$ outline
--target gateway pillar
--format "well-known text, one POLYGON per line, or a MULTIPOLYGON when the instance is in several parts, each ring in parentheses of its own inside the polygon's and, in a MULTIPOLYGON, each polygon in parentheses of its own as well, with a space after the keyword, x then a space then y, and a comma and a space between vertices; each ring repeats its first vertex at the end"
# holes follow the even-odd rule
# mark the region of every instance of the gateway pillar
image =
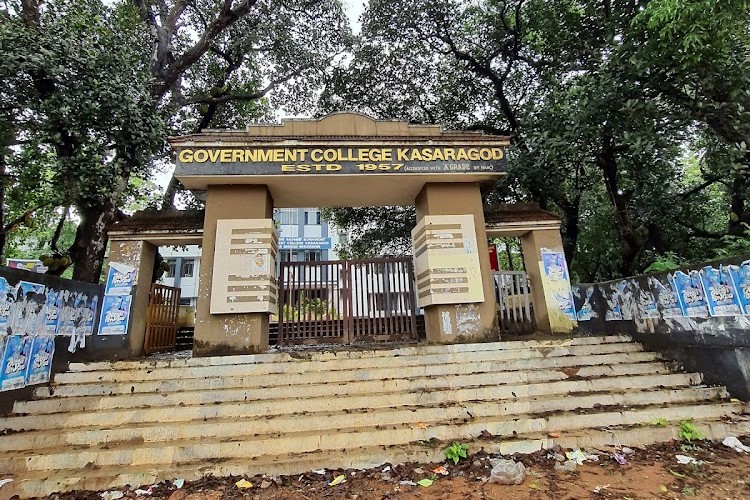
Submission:
POLYGON ((436 343, 497 340, 498 331, 496 321, 497 309, 486 235, 482 199, 479 185, 475 183, 426 183, 415 200, 418 224, 413 233, 418 304, 430 304, 424 306, 427 341, 436 343))
POLYGON ((275 251, 277 245, 273 223, 273 200, 266 185, 209 185, 207 191, 201 261, 199 292, 196 313, 194 356, 245 354, 264 352, 268 347, 269 323, 269 309, 277 305, 273 280, 275 251), (222 240, 217 242, 217 233, 222 240), (245 269, 238 269, 238 264, 245 269))

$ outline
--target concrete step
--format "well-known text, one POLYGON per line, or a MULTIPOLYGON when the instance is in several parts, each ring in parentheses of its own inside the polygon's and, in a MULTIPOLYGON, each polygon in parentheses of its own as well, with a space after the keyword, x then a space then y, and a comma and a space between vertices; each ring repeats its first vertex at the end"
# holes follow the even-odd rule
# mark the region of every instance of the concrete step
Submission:
POLYGON ((702 388, 692 387, 684 389, 619 392, 608 392, 575 396, 537 397, 498 402, 486 402, 444 403, 407 407, 371 409, 367 408, 334 412, 310 412, 272 417, 254 416, 250 405, 232 407, 234 415, 204 419, 195 419, 177 425, 165 422, 111 424, 81 428, 59 427, 52 430, 17 433, 0 439, 0 452, 18 451, 20 455, 35 455, 51 448, 109 445, 137 440, 148 443, 181 440, 199 440, 207 438, 222 440, 230 440, 263 435, 281 436, 289 433, 289 429, 304 429, 309 432, 335 432, 339 429, 353 427, 361 429, 405 425, 435 425, 445 421, 458 422, 480 418, 540 415, 549 412, 612 407, 642 407, 661 404, 684 404, 710 401, 728 397, 724 388, 702 388))
MULTIPOLYGON (((100 409, 96 411, 74 411, 55 414, 51 413, 12 417, 0 420, 0 429, 7 429, 15 431, 39 429, 75 428, 79 427, 100 426, 102 421, 112 425, 125 425, 131 423, 166 422, 180 422, 218 418, 233 418, 247 416, 273 416, 305 412, 350 410, 362 408, 387 408, 425 404, 428 398, 417 393, 407 397, 402 395, 358 396, 341 397, 337 396, 311 399, 302 407, 297 399, 278 400, 226 402, 217 404, 206 404, 163 406, 123 409, 100 409)), ((581 367, 576 377, 595 377, 599 370, 610 376, 603 367, 581 367)), ((434 397, 450 399, 458 396, 443 389, 434 397)), ((505 382, 510 383, 515 379, 525 384, 522 374, 515 374, 505 382)), ((633 373, 638 374, 641 365, 623 365, 637 368, 633 373)), ((623 376, 628 374, 626 370, 618 370, 616 375, 623 376)), ((498 385, 493 380, 488 379, 491 386, 498 385)), ((530 379, 535 379, 544 375, 535 374, 530 379)), ((509 393, 515 393, 515 389, 511 388, 509 393)))
POLYGON ((92 463, 99 467, 117 467, 135 464, 163 469, 173 467, 179 470, 182 465, 219 459, 226 460, 247 459, 257 455, 260 449, 264 455, 279 455, 315 452, 332 455, 363 447, 402 445, 435 439, 446 442, 453 440, 472 440, 487 432, 499 438, 520 435, 602 428, 614 426, 642 425, 660 418, 675 421, 691 418, 697 420, 717 420, 734 414, 736 408, 730 404, 704 404, 654 408, 630 409, 625 411, 595 412, 584 414, 565 412, 544 417, 502 419, 496 418, 476 418, 462 425, 447 422, 424 428, 405 425, 363 430, 356 428, 339 429, 336 433, 300 432, 271 437, 261 436, 256 438, 231 441, 210 439, 179 441, 168 443, 133 443, 121 446, 76 451, 68 449, 57 452, 24 456, 12 455, 0 459, 0 474, 24 474, 30 471, 54 471, 90 468, 92 463))
POLYGON ((632 343, 632 338, 624 335, 612 335, 614 336, 578 337, 566 339, 496 342, 442 345, 419 345, 397 348, 385 346, 381 349, 367 348, 360 349, 356 346, 350 346, 345 350, 317 350, 267 353, 254 355, 225 356, 149 361, 135 361, 71 363, 68 372, 151 370, 155 368, 170 368, 199 367, 308 361, 333 361, 345 359, 382 358, 439 354, 464 353, 505 350, 517 350, 615 343, 632 343))
POLYGON ((486 350, 467 352, 445 352, 436 354, 387 356, 352 358, 348 357, 326 360, 310 360, 291 358, 281 362, 261 362, 210 366, 156 367, 149 369, 127 370, 108 370, 77 372, 68 372, 57 374, 54 379, 56 385, 86 383, 146 381, 217 377, 257 376, 271 374, 297 374, 323 371, 364 370, 374 368, 396 368, 443 364, 451 364, 458 365, 470 362, 523 360, 570 356, 588 356, 600 354, 627 353, 641 352, 642 348, 638 343, 614 343, 574 345, 568 346, 562 345, 523 349, 486 350))
MULTIPOLYGON (((377 382, 374 386, 367 385, 368 392, 351 391, 355 383, 339 386, 331 384, 306 387, 304 393, 304 405, 300 404, 300 391, 291 386, 288 390, 266 391, 262 389, 231 389, 209 393, 201 391, 158 394, 136 394, 129 396, 89 397, 42 400, 27 403, 58 405, 64 406, 60 413, 50 414, 49 420, 69 426, 73 423, 67 420, 77 418, 79 422, 101 422, 102 410, 122 409, 163 408, 166 414, 158 419, 168 418, 168 414, 195 405, 219 405, 232 402, 254 402, 257 410, 272 414, 299 412, 302 407, 306 411, 334 411, 355 408, 371 408, 420 405, 431 403, 512 399, 516 398, 558 394, 645 389, 657 387, 675 387, 695 385, 701 382, 701 374, 672 374, 620 376, 577 380, 539 381, 546 374, 535 372, 520 372, 508 377, 483 380, 480 386, 462 386, 462 378, 447 380, 425 378, 423 387, 399 380, 377 382)), ((0 429, 31 429, 46 422, 40 414, 26 417, 10 417, 0 421, 0 429)))
MULTIPOLYGON (((459 366, 448 364, 420 366, 410 366, 399 368, 377 368, 353 371, 326 371, 297 374, 285 374, 258 376, 216 377, 201 379, 188 379, 124 382, 107 382, 80 384, 70 384, 38 388, 35 397, 53 397, 102 396, 141 393, 166 393, 202 390, 209 391, 237 388, 261 388, 270 389, 287 386, 301 387, 319 384, 342 384, 357 381, 370 381, 401 379, 415 380, 426 377, 468 378, 473 377, 507 377, 520 370, 533 370, 548 369, 545 373, 551 380, 569 378, 576 361, 582 363, 576 376, 583 377, 646 373, 666 373, 670 370, 663 363, 647 362, 638 364, 626 362, 635 359, 645 359, 650 356, 630 356, 622 358, 615 355, 602 355, 609 357, 601 359, 591 356, 584 359, 576 357, 530 359, 528 363, 514 362, 476 362, 464 363, 459 366)), ((647 353, 632 353, 638 355, 647 353)))
MULTIPOLYGON (((194 481, 206 475, 222 476, 267 474, 272 475, 294 475, 317 469, 358 469, 378 466, 386 463, 425 462, 439 462, 445 460, 442 451, 443 445, 431 446, 420 443, 383 447, 375 446, 350 449, 344 454, 328 454, 314 453, 279 455, 262 455, 249 458, 210 463, 185 463, 176 468, 164 468, 137 466, 105 467, 81 470, 67 470, 53 473, 31 472, 4 487, 3 494, 18 495, 23 499, 38 496, 45 496, 58 491, 85 490, 106 490, 130 485, 134 487, 153 484, 160 481, 181 478, 194 481)), ((559 445, 568 448, 605 448, 613 445, 642 446, 677 438, 677 420, 665 427, 635 426, 620 427, 612 426, 607 430, 589 429, 567 432, 559 438, 552 439, 540 434, 521 435, 497 441, 479 440, 468 440, 470 454, 483 450, 492 453, 526 453, 559 445)), ((729 435, 741 435, 750 433, 750 425, 747 421, 731 422, 709 419, 694 422, 708 438, 716 440, 729 435)))

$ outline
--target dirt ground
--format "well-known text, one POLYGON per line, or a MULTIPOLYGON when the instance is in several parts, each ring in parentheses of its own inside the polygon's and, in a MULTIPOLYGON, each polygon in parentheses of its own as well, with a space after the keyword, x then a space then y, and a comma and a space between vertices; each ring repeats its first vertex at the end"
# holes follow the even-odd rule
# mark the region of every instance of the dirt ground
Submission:
MULTIPOLYGON (((209 477, 177 487, 172 481, 152 486, 150 495, 123 489, 124 499, 197 500, 241 499, 345 499, 349 500, 420 499, 624 499, 750 499, 750 453, 743 454, 717 443, 698 442, 693 448, 681 448, 681 443, 671 442, 641 449, 607 450, 585 450, 590 454, 598 454, 599 462, 589 460, 577 467, 575 472, 555 470, 555 453, 561 454, 566 450, 552 450, 510 457, 526 465, 526 478, 521 485, 504 485, 489 483, 491 457, 482 452, 474 453, 469 448, 469 457, 459 463, 385 465, 369 470, 335 470, 313 471, 297 476, 269 477, 262 476, 219 478, 209 477), (688 465, 679 464, 674 455, 686 455, 704 463, 688 465), (420 486, 413 483, 426 478, 434 482, 428 486, 420 486), (253 487, 239 488, 236 483, 244 478, 253 487), (612 453, 618 451, 627 463, 621 465, 612 453), (330 485, 338 476, 345 476, 346 482, 330 485), (442 465, 448 471, 447 476, 435 471, 442 465)), ((99 492, 77 492, 50 496, 46 500, 101 500, 106 497, 99 492)), ((750 438, 742 437, 740 441, 750 445, 750 438)))

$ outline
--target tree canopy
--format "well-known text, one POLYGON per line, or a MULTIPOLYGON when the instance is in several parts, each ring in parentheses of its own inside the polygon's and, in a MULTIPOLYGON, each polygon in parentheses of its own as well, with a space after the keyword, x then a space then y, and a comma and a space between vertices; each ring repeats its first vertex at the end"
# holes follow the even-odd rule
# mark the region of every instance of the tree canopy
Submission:
MULTIPOLYGON (((415 122, 436 122, 452 128, 484 131, 513 137, 508 179, 488 196, 488 202, 535 201, 562 216, 566 256, 578 280, 604 279, 641 272, 656 260, 697 261, 713 257, 728 246, 745 249, 748 236, 748 99, 750 13, 747 2, 696 0, 589 0, 515 0, 507 1, 407 0, 399 3, 371 0, 363 18, 363 28, 349 65, 334 74, 321 98, 321 111, 352 108, 379 116, 405 118, 415 122)), ((365 233, 370 242, 378 242, 378 219, 370 219, 365 233)), ((352 227, 345 210, 335 210, 330 217, 352 227)), ((382 249, 373 243, 365 248, 376 253, 382 249)))
MULTIPOLYGON (((340 0, 0 0, 0 219, 0 250, 4 255, 47 254, 58 260, 53 272, 61 273, 72 265, 74 278, 97 281, 105 256, 107 227, 139 206, 170 207, 185 193, 174 178, 162 194, 151 181, 172 162, 166 137, 220 127, 242 128, 249 122, 273 121, 284 115, 315 115, 344 110, 360 111, 378 118, 440 124, 447 128, 511 136, 508 179, 487 194, 487 204, 534 201, 562 216, 565 252, 575 279, 590 281, 638 273, 656 263, 679 264, 750 249, 750 0, 370 0, 363 15, 361 32, 353 37, 340 0)), ((353 257, 407 252, 414 207, 331 209, 325 214, 354 236, 341 251, 353 257)))

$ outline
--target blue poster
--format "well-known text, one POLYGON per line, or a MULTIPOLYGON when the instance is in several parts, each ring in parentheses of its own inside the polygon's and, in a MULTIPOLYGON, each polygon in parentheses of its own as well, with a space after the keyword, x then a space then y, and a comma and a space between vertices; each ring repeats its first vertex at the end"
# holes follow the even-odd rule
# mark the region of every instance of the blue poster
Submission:
POLYGON ((26 373, 26 385, 32 385, 50 382, 50 377, 55 347, 55 336, 38 336, 34 338, 30 351, 30 361, 26 373))
POLYGON ((729 271, 736 290, 741 310, 743 314, 750 314, 750 260, 742 262, 739 266, 729 266, 729 271))
POLYGON ((59 312, 58 297, 60 293, 56 290, 52 289, 46 289, 46 297, 44 307, 45 324, 44 325, 44 334, 49 335, 54 335, 57 331, 59 312))
POLYGON ((80 329, 81 329, 83 335, 92 335, 94 327, 94 321, 96 317, 96 313, 98 305, 99 297, 95 295, 90 299, 89 307, 83 310, 80 329))
POLYGON ((648 278, 651 291, 661 312, 662 318, 674 318, 682 316, 682 310, 680 309, 678 295, 670 275, 665 277, 656 277, 652 276, 648 278))
POLYGON ((543 251, 541 254, 542 260, 543 270, 548 280, 553 286, 552 295, 559 310, 570 319, 575 321, 577 316, 574 304, 574 299, 570 288, 568 271, 564 253, 560 252, 543 251))
POLYGON ((622 309, 620 297, 620 293, 615 284, 610 283, 600 285, 601 296, 604 298, 607 304, 607 309, 605 315, 605 321, 622 320, 622 309))
POLYGON ((581 304, 577 308, 576 312, 577 320, 580 321, 588 321, 599 316, 593 311, 592 302, 592 298, 594 291, 594 286, 584 286, 576 285, 571 287, 574 299, 576 305, 581 304))
POLYGON ((652 292, 649 288, 638 287, 638 297, 637 299, 639 315, 640 319, 651 319, 660 318, 660 316, 657 303, 652 292))
MULTIPOLYGON (((13 298, 12 289, 7 281, 4 277, 0 277, 0 335, 6 334, 8 329, 11 310, 11 305, 14 301, 13 298)), ((4 351, 0 350, 0 354, 4 351)))
POLYGON ((724 266, 720 265, 718 269, 708 266, 704 267, 700 272, 701 280, 704 288, 706 301, 709 311, 712 316, 733 316, 742 314, 738 298, 738 294, 735 289, 734 284, 728 271, 724 266))
POLYGON ((130 266, 118 263, 110 263, 108 271, 107 280, 105 286, 105 295, 130 295, 132 287, 135 285, 136 275, 136 269, 130 266))
POLYGON ((691 271, 687 274, 680 271, 676 271, 673 276, 674 287, 677 291, 680 307, 684 316, 689 317, 704 317, 708 316, 708 310, 699 272, 695 271, 691 271))
POLYGON ((21 388, 25 387, 27 365, 29 360, 29 354, 33 338, 28 336, 13 335, 8 337, 5 348, 0 369, 0 391, 4 391, 21 388))
POLYGON ((43 295, 45 291, 46 287, 45 285, 31 282, 23 281, 19 281, 17 287, 17 300, 30 300, 36 298, 37 295, 43 295))
POLYGON ((569 281, 569 278, 567 269, 567 265, 564 254, 561 252, 542 252, 541 254, 545 273, 552 281, 569 281))
POLYGON ((619 281, 615 285, 619 295, 621 310, 620 308, 621 314, 623 320, 635 320, 638 316, 638 309, 637 296, 639 287, 632 278, 619 281))
POLYGON ((99 335, 125 335, 128 330, 128 326, 132 296, 117 296, 105 295, 103 301, 99 325, 99 335))

